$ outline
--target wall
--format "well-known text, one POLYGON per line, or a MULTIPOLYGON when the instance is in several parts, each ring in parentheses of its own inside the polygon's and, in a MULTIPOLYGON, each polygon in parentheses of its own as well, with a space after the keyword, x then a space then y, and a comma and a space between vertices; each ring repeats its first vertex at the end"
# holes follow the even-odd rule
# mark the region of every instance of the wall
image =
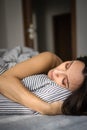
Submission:
POLYGON ((2 8, 0 15, 1 18, 2 16, 2 20, 0 24, 0 34, 2 34, 0 38, 0 48, 12 48, 18 45, 22 45, 24 44, 24 40, 23 27, 22 12, 21 0, 0 0, 0 5, 2 8))
POLYGON ((5 7, 4 0, 0 0, 0 48, 8 47, 7 46, 6 42, 7 43, 6 29, 6 25, 5 14, 5 7))
POLYGON ((76 17, 77 21, 76 19, 77 23, 77 56, 87 55, 87 0, 77 0, 76 5, 76 15, 77 19, 76 17))
MULTIPOLYGON (((55 1, 51 0, 48 0, 43 3, 43 0, 37 0, 36 4, 35 2, 35 7, 38 8, 34 11, 36 11, 37 19, 37 31, 39 35, 38 36, 39 49, 41 49, 41 51, 46 50, 48 50, 54 52, 53 40, 52 27, 52 16, 58 14, 64 13, 66 12, 70 12, 70 1, 72 0, 53 0, 55 1)), ((87 55, 87 42, 86 44, 87 38, 87 0, 76 0, 76 25, 77 27, 76 32, 77 48, 77 56, 83 55, 87 55)))
POLYGON ((47 42, 46 42, 48 50, 52 51, 53 53, 54 51, 54 43, 53 32, 53 28, 52 28, 53 26, 52 19, 53 21, 52 17, 53 19, 53 16, 62 14, 70 12, 70 0, 65 0, 67 1, 63 0, 54 0, 56 1, 50 0, 52 1, 48 0, 46 6, 47 4, 46 9, 46 34, 47 42))
POLYGON ((38 49, 40 52, 43 51, 47 50, 46 41, 46 25, 45 10, 46 10, 45 6, 46 2, 45 4, 46 1, 42 0, 35 0, 37 1, 33 0, 33 11, 36 17, 36 26, 37 24, 36 29, 37 37, 38 49))
MULTIPOLYGON (((0 0, 0 48, 12 48, 17 45, 24 45, 24 41, 23 26, 22 11, 22 7, 21 0, 0 0)), ((38 15, 39 19, 38 22, 39 22, 37 26, 38 30, 37 31, 39 34, 39 43, 41 48, 46 50, 50 50, 53 51, 53 44, 52 29, 51 24, 52 26, 51 19, 53 14, 56 14, 56 12, 62 13, 62 11, 69 11, 69 4, 68 0, 55 0, 55 2, 53 5, 52 1, 54 0, 49 0, 45 1, 47 6, 45 8, 44 5, 45 3, 40 0, 38 0, 35 2, 39 1, 39 3, 37 3, 38 8, 39 12, 38 15), (65 8, 64 6, 58 6, 64 1, 65 8), (57 7, 57 2, 61 3, 60 4, 59 3, 57 7), (42 2, 42 6, 40 5, 42 2), (44 45, 45 43, 45 47, 44 49, 44 45), (41 11, 39 10, 42 9, 41 11), (48 3, 49 1, 49 5, 48 3), (43 11, 44 9, 44 13, 43 11), (41 15, 41 19, 40 17, 41 15), (45 18, 45 22, 44 20, 45 18)), ((76 32, 77 36, 77 56, 83 55, 87 55, 87 18, 87 0, 76 0, 76 20, 77 28, 76 32)))
POLYGON ((70 0, 46 0, 48 1, 41 0, 37 0, 35 3, 35 0, 34 0, 34 4, 33 2, 34 8, 33 6, 34 10, 35 15, 36 13, 37 23, 37 30, 38 36, 37 34, 38 43, 39 51, 47 51, 45 50, 49 51, 54 52, 54 44, 53 33, 52 18, 55 14, 56 15, 64 13, 70 12, 70 0))

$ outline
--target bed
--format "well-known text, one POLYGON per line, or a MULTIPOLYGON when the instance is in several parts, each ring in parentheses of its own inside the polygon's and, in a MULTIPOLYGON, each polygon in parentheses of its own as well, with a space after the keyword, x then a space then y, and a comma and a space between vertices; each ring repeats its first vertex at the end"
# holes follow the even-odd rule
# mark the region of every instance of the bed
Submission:
POLYGON ((87 117, 85 116, 63 116, 65 115, 52 116, 36 115, 20 115, 22 116, 15 115, 9 116, 9 115, 7 116, 1 116, 0 119, 0 130, 87 130, 87 117))
MULTIPOLYGON (((36 115, 32 113, 30 114, 20 114, 16 113, 12 114, 7 113, 9 114, 3 112, 3 108, 2 111, 0 114, 0 130, 78 130, 76 129, 82 130, 86 130, 87 128, 87 116, 71 116, 61 115, 53 116, 39 115, 41 114, 36 115)), ((9 62, 9 68, 15 65, 15 64, 27 59, 28 58, 32 58, 33 56, 38 54, 38 51, 36 51, 30 48, 17 46, 17 47, 14 48, 10 50, 4 49, 0 49, 0 58, 3 58, 8 64, 9 62)), ((1 65, 5 63, 0 62, 1 65)), ((1 107, 0 110, 1 112, 1 107)), ((2 103, 1 101, 0 103, 2 103)))

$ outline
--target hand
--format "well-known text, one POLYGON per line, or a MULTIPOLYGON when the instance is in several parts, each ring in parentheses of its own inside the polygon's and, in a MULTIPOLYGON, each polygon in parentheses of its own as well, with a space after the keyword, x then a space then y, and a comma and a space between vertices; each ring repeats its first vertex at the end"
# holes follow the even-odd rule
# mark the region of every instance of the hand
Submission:
POLYGON ((55 102, 54 102, 50 104, 51 106, 51 111, 52 115, 55 115, 62 114, 61 108, 62 108, 63 101, 57 101, 55 102))

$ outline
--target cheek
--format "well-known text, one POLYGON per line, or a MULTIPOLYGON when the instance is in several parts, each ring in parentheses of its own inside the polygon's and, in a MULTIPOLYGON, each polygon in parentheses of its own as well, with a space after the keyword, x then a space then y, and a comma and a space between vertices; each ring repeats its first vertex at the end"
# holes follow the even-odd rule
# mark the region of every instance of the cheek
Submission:
POLYGON ((80 85, 75 85, 71 84, 69 88, 70 91, 74 91, 80 87, 80 85))
POLYGON ((70 84, 69 90, 74 91, 79 88, 80 88, 84 80, 82 78, 81 80, 72 84, 70 84))

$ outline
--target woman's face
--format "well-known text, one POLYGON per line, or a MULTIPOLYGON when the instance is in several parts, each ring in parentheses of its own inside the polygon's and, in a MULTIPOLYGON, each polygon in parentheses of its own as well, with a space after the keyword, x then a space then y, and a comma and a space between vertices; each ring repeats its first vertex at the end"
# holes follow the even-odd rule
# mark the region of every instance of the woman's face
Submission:
POLYGON ((83 62, 76 60, 74 61, 68 61, 64 62, 55 68, 49 71, 48 73, 48 77, 62 87, 68 88, 69 90, 73 91, 80 87, 84 80, 84 76, 82 72, 85 66, 83 62))

